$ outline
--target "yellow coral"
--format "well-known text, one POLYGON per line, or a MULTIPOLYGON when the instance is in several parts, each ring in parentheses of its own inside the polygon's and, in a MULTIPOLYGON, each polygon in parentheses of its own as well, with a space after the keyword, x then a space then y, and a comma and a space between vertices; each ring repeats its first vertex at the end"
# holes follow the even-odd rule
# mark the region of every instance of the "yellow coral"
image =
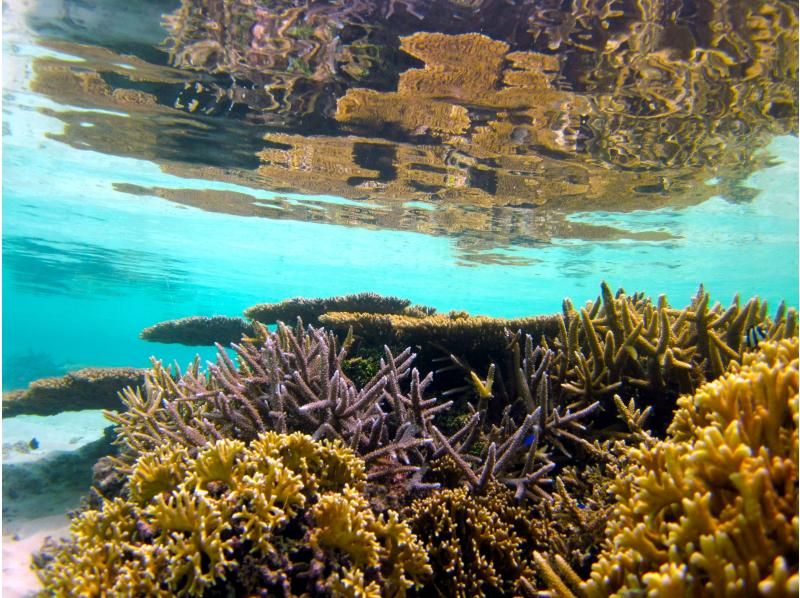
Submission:
POLYGON ((708 592, 720 596, 754 595, 759 592, 772 596, 797 595, 798 512, 798 339, 762 343, 758 354, 745 354, 742 365, 735 363, 728 374, 701 387, 693 396, 681 396, 668 439, 630 450, 632 468, 612 485, 619 501, 607 529, 608 539, 588 581, 580 588, 588 596, 622 595, 629 591, 646 591, 654 595, 695 595, 708 592))
POLYGON ((338 550, 347 554, 351 563, 362 569, 376 566, 379 561, 379 553, 380 547, 374 529, 374 516, 369 508, 366 499, 350 487, 346 487, 341 494, 324 494, 318 503, 312 508, 311 512, 317 525, 311 533, 309 540, 311 547, 338 550))
POLYGON ((157 448, 151 452, 144 455, 138 460, 129 480, 129 487, 131 499, 136 502, 142 504, 146 503, 152 498, 164 492, 170 492, 176 489, 182 480, 186 472, 189 459, 188 451, 184 448, 174 445, 168 444, 157 448))
POLYGON ((315 442, 308 436, 300 433, 280 434, 273 432, 265 432, 256 441, 252 442, 248 450, 254 459, 267 458, 278 459, 295 474, 299 477, 307 493, 338 489, 346 485, 362 490, 366 481, 364 462, 338 440, 322 443, 315 442))
POLYGON ((237 471, 241 489, 238 493, 243 508, 232 516, 237 524, 243 526, 242 536, 253 542, 263 553, 267 554, 274 549, 270 539, 274 530, 295 514, 297 509, 305 504, 302 479, 279 461, 271 459, 261 459, 257 461, 243 462, 237 471))
POLYGON ((431 572, 424 549, 407 526, 391 511, 382 516, 375 515, 362 491, 365 484, 364 463, 339 442, 313 441, 308 435, 267 432, 247 446, 242 441, 223 439, 206 446, 193 458, 185 448, 169 445, 142 454, 134 465, 130 481, 130 500, 105 501, 102 510, 86 510, 71 522, 72 539, 58 547, 51 562, 38 570, 46 591, 61 596, 198 596, 227 587, 231 592, 286 588, 284 581, 297 572, 307 571, 292 581, 292 587, 305 587, 308 594, 325 587, 339 595, 364 596, 389 595, 401 597, 412 584, 421 584, 431 572), (330 566, 312 567, 315 573, 308 576, 309 562, 288 566, 292 558, 310 558, 308 543, 317 549, 312 558, 329 561, 330 566), (286 570, 272 573, 276 563, 286 563, 286 570))
POLYGON ((344 598, 379 598, 382 596, 380 588, 376 582, 372 581, 368 583, 365 581, 363 571, 359 569, 347 568, 346 567, 342 575, 334 574, 331 581, 331 590, 335 596, 340 596, 344 598))
POLYGON ((228 511, 214 501, 210 501, 182 485, 178 490, 166 496, 162 494, 156 497, 155 503, 144 510, 144 515, 150 519, 159 531, 157 544, 163 547, 170 556, 169 565, 165 578, 170 588, 178 591, 178 595, 200 595, 217 580, 225 577, 225 571, 235 563, 229 558, 233 550, 233 538, 226 533, 231 530, 228 511))
POLYGON ((383 517, 374 514, 364 496, 348 486, 340 493, 327 493, 321 497, 319 503, 310 510, 316 524, 309 534, 310 545, 317 550, 331 551, 345 555, 348 565, 345 578, 335 578, 334 588, 338 586, 346 590, 345 595, 370 596, 374 590, 371 583, 366 585, 362 574, 355 574, 352 569, 374 573, 374 568, 380 565, 383 578, 382 588, 385 595, 403 596, 412 585, 420 585, 432 572, 425 549, 405 522, 401 522, 396 512, 390 511, 383 517))
POLYGON ((197 488, 206 489, 210 482, 220 482, 232 489, 235 485, 235 465, 237 458, 245 448, 244 443, 237 440, 223 439, 206 449, 202 450, 193 464, 192 472, 197 488))

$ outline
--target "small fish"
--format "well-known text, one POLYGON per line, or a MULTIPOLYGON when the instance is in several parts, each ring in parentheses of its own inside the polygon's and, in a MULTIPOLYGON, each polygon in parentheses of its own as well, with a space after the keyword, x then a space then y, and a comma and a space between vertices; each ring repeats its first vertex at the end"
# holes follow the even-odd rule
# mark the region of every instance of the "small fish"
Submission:
POLYGON ((761 341, 765 340, 767 336, 765 329, 760 325, 754 325, 747 330, 745 334, 745 343, 748 348, 753 349, 757 348, 761 341))
POLYGON ((34 437, 29 441, 28 445, 30 449, 34 450, 38 449, 40 445, 38 440, 34 437))
POLYGON ((585 509, 586 507, 585 503, 577 502, 577 505, 579 509, 585 509))
POLYGON ((531 433, 523 439, 522 444, 526 447, 530 447, 536 439, 536 435, 535 433, 531 433))

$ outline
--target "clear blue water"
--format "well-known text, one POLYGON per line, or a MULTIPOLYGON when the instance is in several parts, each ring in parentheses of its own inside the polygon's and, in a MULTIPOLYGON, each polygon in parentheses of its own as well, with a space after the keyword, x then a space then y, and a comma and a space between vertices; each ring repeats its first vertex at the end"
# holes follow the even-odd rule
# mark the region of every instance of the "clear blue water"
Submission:
POLYGON ((151 354, 168 361, 187 362, 199 349, 139 341, 138 332, 155 322, 192 315, 238 315, 249 305, 300 296, 315 297, 369 291, 400 296, 444 310, 463 309, 473 313, 507 317, 558 311, 564 296, 579 302, 596 297, 601 278, 616 287, 667 295, 673 304, 685 305, 702 281, 715 299, 727 303, 735 293, 760 295, 775 306, 781 299, 798 306, 798 145, 796 137, 776 137, 767 148, 778 164, 752 175, 746 184, 762 191, 751 203, 733 203, 717 197, 690 208, 618 213, 579 213, 569 217, 577 222, 612 225, 630 231, 667 231, 676 238, 664 242, 555 240, 534 248, 507 248, 508 255, 529 259, 526 265, 464 264, 449 237, 287 220, 252 218, 203 211, 151 196, 136 196, 115 191, 114 184, 241 191, 268 200, 276 194, 164 174, 156 163, 77 149, 50 137, 63 132, 63 122, 44 113, 73 110, 27 90, 29 60, 42 51, 16 31, 4 39, 6 70, 3 111, 3 389, 24 387, 31 380, 86 366, 145 366, 151 354))

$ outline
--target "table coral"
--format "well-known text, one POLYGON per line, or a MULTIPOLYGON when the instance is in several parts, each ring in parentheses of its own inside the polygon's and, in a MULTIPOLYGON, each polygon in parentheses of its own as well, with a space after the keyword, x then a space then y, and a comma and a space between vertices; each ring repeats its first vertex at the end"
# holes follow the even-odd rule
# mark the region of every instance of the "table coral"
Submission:
POLYGON ((352 326, 354 334, 359 335, 373 343, 377 342, 404 345, 429 345, 435 342, 445 347, 458 347, 461 352, 484 353, 499 350, 505 347, 504 331, 521 329, 538 339, 543 334, 556 335, 558 328, 558 316, 540 316, 508 319, 483 316, 471 316, 465 312, 451 312, 447 314, 435 314, 422 317, 415 315, 330 312, 320 317, 322 324, 334 330, 345 332, 352 326))
POLYGON ((433 313, 436 309, 419 306, 411 307, 411 300, 389 296, 384 296, 374 293, 365 292, 356 294, 332 297, 312 299, 299 297, 285 300, 278 303, 261 303, 247 308, 244 312, 246 317, 260 322, 264 324, 274 324, 278 321, 289 323, 296 322, 297 318, 301 318, 304 322, 315 326, 319 325, 319 317, 328 312, 351 311, 366 313, 395 314, 402 314, 409 310, 414 314, 418 310, 422 310, 426 313, 433 313))
POLYGON ((612 483, 618 500, 607 529, 607 539, 589 578, 579 589, 586 596, 622 595, 633 592, 731 596, 750 595, 790 596, 798 593, 798 348, 798 338, 762 343, 758 353, 747 354, 722 377, 701 387, 693 396, 682 395, 667 439, 630 449, 631 467, 612 483))
POLYGON ((120 409, 123 405, 118 396, 120 391, 128 386, 136 386, 144 382, 145 370, 137 368, 84 368, 67 374, 61 377, 51 377, 35 380, 29 384, 28 389, 3 392, 2 414, 5 418, 23 414, 52 415, 66 411, 79 411, 89 409, 120 409))
POLYGON ((41 564, 38 571, 47 592, 57 595, 101 596, 106 595, 189 596, 266 592, 328 594, 359 585, 374 595, 379 587, 392 596, 403 596, 411 586, 423 583, 431 572, 424 549, 407 524, 399 520, 396 513, 374 514, 363 492, 366 477, 363 462, 338 442, 317 442, 299 433, 284 435, 268 431, 248 445, 236 440, 222 440, 209 444, 192 457, 186 448, 168 444, 138 457, 129 481, 129 497, 104 501, 101 509, 83 511, 72 520, 72 538, 59 546, 49 562, 41 564))
POLYGON ((228 344, 239 341, 244 334, 252 334, 252 325, 241 318, 222 316, 207 317, 203 316, 194 316, 175 320, 164 321, 148 327, 141 331, 140 338, 147 341, 163 343, 177 343, 185 345, 212 345, 216 343, 228 344))

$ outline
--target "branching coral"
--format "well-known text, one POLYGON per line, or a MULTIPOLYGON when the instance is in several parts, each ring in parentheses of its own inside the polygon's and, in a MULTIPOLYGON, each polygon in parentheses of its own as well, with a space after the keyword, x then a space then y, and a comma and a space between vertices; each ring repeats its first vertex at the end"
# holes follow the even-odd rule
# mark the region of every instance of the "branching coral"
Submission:
POLYGON ((606 531, 607 538, 589 579, 577 589, 584 596, 622 595, 632 592, 671 592, 689 596, 710 593, 723 596, 754 595, 797 595, 799 585, 797 569, 798 539, 798 339, 762 343, 758 353, 749 353, 725 375, 701 387, 694 395, 682 395, 667 440, 652 440, 627 450, 628 466, 611 484, 617 501, 606 531))
POLYGON ((171 444, 141 455, 134 465, 129 486, 130 498, 104 502, 102 509, 82 511, 71 523, 72 538, 57 550, 52 560, 38 569, 46 590, 57 595, 100 595, 201 596, 205 594, 269 592, 329 594, 356 582, 372 589, 382 588, 387 595, 402 596, 410 586, 424 582, 431 572, 424 549, 406 524, 398 520, 396 513, 374 514, 362 492, 365 481, 364 464, 339 442, 317 442, 301 434, 284 435, 268 431, 247 446, 239 440, 221 440, 207 445, 192 458, 185 448, 171 444))
POLYGON ((492 481, 479 495, 464 488, 436 490, 427 497, 415 500, 406 511, 407 521, 427 550, 436 575, 425 589, 445 596, 510 595, 532 596, 537 594, 536 588, 546 582, 536 565, 535 554, 539 551, 568 563, 568 567, 580 565, 587 555, 585 550, 602 531, 606 509, 603 505, 579 503, 569 496, 561 483, 552 501, 540 503, 533 511, 530 505, 516 501, 511 491, 492 481))
POLYGON ((526 529, 524 512, 514 502, 510 494, 502 487, 491 484, 484 495, 474 495, 463 488, 436 491, 429 497, 415 501, 409 509, 408 522, 418 537, 426 546, 434 570, 443 572, 432 580, 431 585, 439 595, 454 596, 501 595, 521 592, 521 578, 526 577, 533 581, 534 576, 530 560, 530 532, 526 529))
POLYGON ((769 340, 788 338, 797 334, 797 312, 780 304, 773 322, 767 315, 767 306, 756 297, 741 306, 738 295, 726 310, 718 303, 709 308, 709 294, 701 287, 690 305, 683 310, 673 309, 662 295, 655 304, 641 294, 627 295, 621 289, 615 296, 604 281, 599 299, 576 312, 569 301, 565 301, 563 322, 553 343, 558 350, 554 365, 561 389, 587 401, 613 394, 623 383, 662 393, 667 390, 691 392, 704 381, 721 375, 731 360, 740 360, 748 348, 744 333, 755 326, 762 326, 769 340))
POLYGON ((129 411, 107 416, 117 424, 121 440, 128 448, 128 459, 168 441, 197 448, 220 438, 234 438, 249 441, 265 430, 310 432, 317 438, 339 438, 365 457, 371 468, 371 475, 377 477, 393 473, 400 464, 411 472, 424 461, 417 450, 430 442, 426 432, 432 416, 450 406, 422 396, 432 377, 421 378, 411 365, 415 357, 409 349, 395 356, 387 347, 376 374, 360 389, 343 373, 342 365, 347 355, 347 342, 340 348, 334 334, 310 327, 305 331, 300 323, 294 331, 282 324, 274 334, 256 322, 257 336, 233 347, 237 357, 238 366, 220 346, 217 364, 209 364, 207 374, 201 374, 197 363, 176 378, 157 362, 147 375, 144 389, 128 389, 122 394, 129 411), (407 394, 401 387, 408 382, 407 394))

